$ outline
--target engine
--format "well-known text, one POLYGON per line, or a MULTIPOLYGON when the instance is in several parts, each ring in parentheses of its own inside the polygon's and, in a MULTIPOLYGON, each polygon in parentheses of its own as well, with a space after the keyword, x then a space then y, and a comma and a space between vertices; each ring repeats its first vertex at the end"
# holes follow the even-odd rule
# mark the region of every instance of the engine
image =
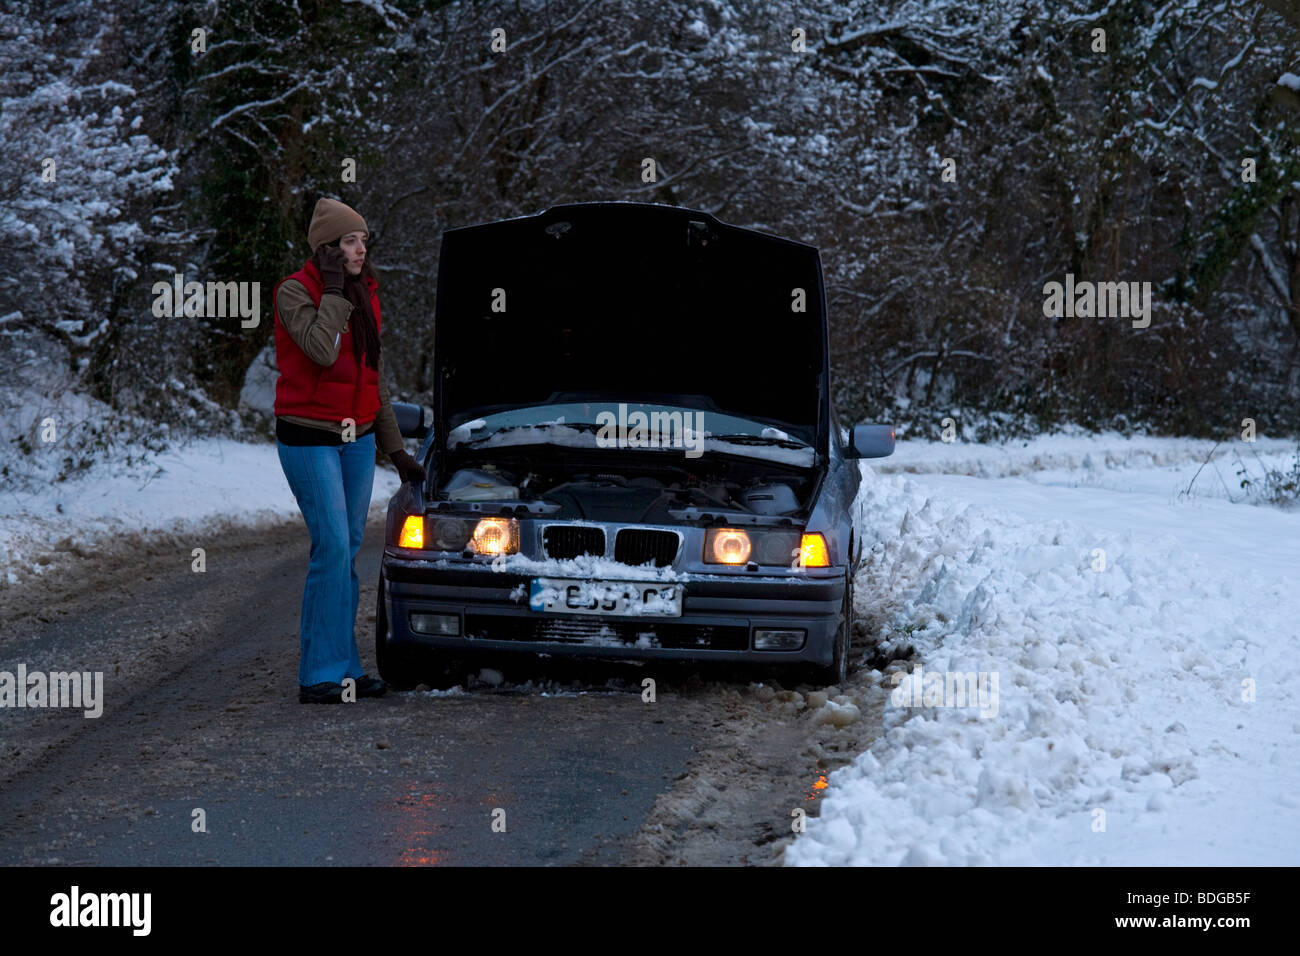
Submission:
POLYGON ((672 524, 683 520, 672 513, 687 510, 734 512, 768 516, 797 515, 811 490, 809 477, 803 474, 773 473, 771 464, 756 461, 753 465, 732 462, 712 471, 679 468, 663 469, 659 475, 625 473, 621 471, 585 471, 567 468, 515 470, 492 463, 455 471, 440 492, 448 501, 507 502, 543 501, 560 509, 554 516, 572 520, 633 522, 647 524, 672 524))

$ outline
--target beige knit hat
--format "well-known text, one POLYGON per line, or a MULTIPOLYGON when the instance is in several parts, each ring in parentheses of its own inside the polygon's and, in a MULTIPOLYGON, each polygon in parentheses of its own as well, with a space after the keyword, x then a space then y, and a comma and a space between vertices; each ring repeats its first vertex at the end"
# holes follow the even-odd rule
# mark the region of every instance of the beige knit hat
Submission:
POLYGON ((314 252, 319 246, 333 241, 348 233, 359 230, 369 233, 366 222, 355 210, 343 203, 329 198, 320 198, 316 204, 308 231, 309 248, 314 252))

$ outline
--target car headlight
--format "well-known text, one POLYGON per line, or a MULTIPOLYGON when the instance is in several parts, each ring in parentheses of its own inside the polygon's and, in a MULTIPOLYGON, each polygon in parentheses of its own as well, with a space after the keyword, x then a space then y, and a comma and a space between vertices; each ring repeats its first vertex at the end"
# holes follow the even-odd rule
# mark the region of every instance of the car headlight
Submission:
POLYGON ((462 518, 450 517, 445 516, 434 519, 429 547, 445 551, 463 551, 471 537, 471 521, 462 518))
POLYGON ((829 567, 828 552, 823 538, 819 533, 804 534, 796 530, 758 530, 748 531, 730 528, 718 528, 706 530, 704 561, 708 563, 739 565, 749 562, 764 566, 805 567, 829 567))
POLYGON ((759 532, 753 536, 754 552, 754 561, 761 565, 779 565, 790 567, 795 563, 800 542, 800 532, 796 531, 776 530, 759 532))
POLYGON ((516 518, 481 518, 474 529, 470 542, 470 549, 478 554, 491 556, 513 554, 519 552, 519 524, 516 518))
POLYGON ((400 532, 398 547, 458 552, 463 551, 471 537, 471 521, 465 519, 452 517, 437 517, 426 520, 423 515, 409 515, 405 519, 400 532))
POLYGON ((754 547, 750 545, 749 533, 736 528, 710 528, 705 536, 705 562, 712 564, 743 564, 749 560, 749 553, 754 547))
POLYGON ((708 530, 705 541, 704 556, 705 563, 716 563, 732 565, 744 564, 748 561, 752 548, 749 534, 745 530, 722 528, 708 530))

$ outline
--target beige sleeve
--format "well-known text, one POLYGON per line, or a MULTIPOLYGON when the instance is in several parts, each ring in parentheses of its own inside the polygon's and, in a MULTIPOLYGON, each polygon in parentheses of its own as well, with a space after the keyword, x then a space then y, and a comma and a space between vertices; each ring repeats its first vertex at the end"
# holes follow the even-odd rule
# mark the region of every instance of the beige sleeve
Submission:
POLYGON ((297 280, 283 282, 276 294, 276 306, 280 320, 292 339, 312 361, 321 366, 331 366, 337 358, 341 335, 354 307, 345 297, 332 294, 323 294, 319 309, 315 306, 307 289, 297 280))
POLYGON ((383 354, 381 349, 378 363, 379 393, 381 404, 375 415, 375 430, 377 443, 380 449, 385 455, 390 456, 395 452, 404 448, 404 442, 391 403, 383 354))

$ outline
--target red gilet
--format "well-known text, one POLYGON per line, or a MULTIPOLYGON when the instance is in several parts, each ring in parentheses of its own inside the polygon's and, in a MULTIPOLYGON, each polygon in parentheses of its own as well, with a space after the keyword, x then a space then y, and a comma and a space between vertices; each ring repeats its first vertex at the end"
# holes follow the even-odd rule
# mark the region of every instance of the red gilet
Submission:
MULTIPOLYGON (((309 260, 303 269, 276 284, 272 297, 279 376, 277 380, 274 407, 275 415, 297 416, 339 423, 350 417, 359 426, 373 421, 380 404, 377 371, 355 360, 350 329, 341 333, 337 358, 331 366, 319 365, 306 355, 283 326, 276 304, 276 294, 283 282, 293 279, 303 284, 318 309, 323 293, 323 284, 317 268, 309 260)), ((377 329, 382 329, 376 281, 367 275, 365 279, 377 329)))

